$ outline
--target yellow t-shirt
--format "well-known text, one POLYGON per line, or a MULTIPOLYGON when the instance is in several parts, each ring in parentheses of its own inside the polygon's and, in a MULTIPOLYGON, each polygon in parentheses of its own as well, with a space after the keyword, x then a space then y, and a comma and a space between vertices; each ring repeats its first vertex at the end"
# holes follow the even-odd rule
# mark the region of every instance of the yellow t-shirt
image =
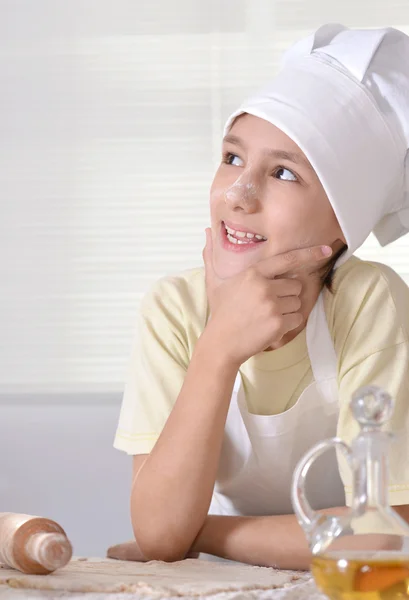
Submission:
MULTIPOLYGON (((324 290, 324 306, 338 361, 339 406, 338 436, 348 442, 356 435, 358 428, 349 410, 349 402, 353 393, 363 385, 376 384, 388 391, 395 399, 395 412, 388 428, 398 436, 390 451, 390 502, 394 505, 409 504, 409 288, 392 269, 384 265, 361 261, 353 256, 335 272, 334 293, 324 290)), ((142 301, 137 342, 133 349, 114 446, 132 455, 149 453, 163 428, 181 388, 194 347, 206 324, 208 309, 203 268, 199 268, 159 281, 142 301)), ((255 355, 240 367, 249 411, 261 415, 279 414, 293 406, 302 392, 313 379, 304 330, 291 342, 276 350, 255 355)), ((340 467, 348 502, 350 498, 351 474, 341 461, 340 467)))

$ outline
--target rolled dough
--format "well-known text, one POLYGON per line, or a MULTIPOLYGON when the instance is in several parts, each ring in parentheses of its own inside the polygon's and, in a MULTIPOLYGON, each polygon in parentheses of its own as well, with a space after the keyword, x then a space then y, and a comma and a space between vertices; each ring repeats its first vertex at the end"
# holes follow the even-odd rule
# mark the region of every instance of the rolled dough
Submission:
POLYGON ((307 581, 311 576, 307 573, 279 571, 270 568, 256 567, 245 565, 227 564, 191 559, 173 563, 166 563, 155 561, 144 563, 129 562, 107 559, 80 559, 74 559, 64 568, 46 576, 38 575, 26 575, 0 564, 0 583, 15 588, 50 590, 57 590, 66 592, 145 593, 154 598, 179 597, 211 596, 222 592, 267 590, 288 587, 295 584, 307 581))

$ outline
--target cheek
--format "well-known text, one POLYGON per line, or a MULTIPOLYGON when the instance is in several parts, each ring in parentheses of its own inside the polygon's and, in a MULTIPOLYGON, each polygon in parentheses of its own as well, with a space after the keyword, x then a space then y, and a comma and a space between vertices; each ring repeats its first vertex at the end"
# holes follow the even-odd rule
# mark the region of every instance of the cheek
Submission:
POLYGON ((276 193, 275 202, 264 203, 263 219, 265 223, 265 231, 271 242, 271 249, 280 251, 298 247, 304 247, 324 243, 332 243, 338 236, 339 227, 331 206, 326 198, 322 199, 313 194, 306 194, 304 189, 278 198, 276 193))
POLYGON ((220 188, 216 188, 212 186, 210 193, 210 205, 211 211, 213 211, 217 209, 224 201, 224 190, 220 188))
POLYGON ((302 222, 300 224, 300 230, 305 231, 305 236, 301 243, 305 245, 333 244, 336 239, 343 239, 343 235, 331 206, 327 200, 326 202, 308 211, 304 211, 302 222))
POLYGON ((341 237, 342 233, 336 217, 329 200, 325 197, 316 201, 314 207, 305 218, 309 224, 311 232, 316 234, 320 240, 330 240, 331 242, 341 237))
POLYGON ((296 233, 299 229, 303 229, 308 222, 309 218, 303 202, 297 202, 294 198, 287 196, 280 198, 276 196, 275 201, 264 202, 263 219, 267 232, 275 236, 279 234, 285 236, 296 233))
POLYGON ((223 179, 220 174, 220 170, 218 170, 215 176, 210 189, 210 205, 211 211, 214 211, 220 204, 224 202, 225 186, 223 182, 223 179))
POLYGON ((226 195, 232 184, 227 179, 226 177, 223 177, 217 174, 214 180, 210 189, 210 195, 209 199, 210 203, 210 213, 212 222, 219 221, 222 217, 225 211, 226 205, 226 195))

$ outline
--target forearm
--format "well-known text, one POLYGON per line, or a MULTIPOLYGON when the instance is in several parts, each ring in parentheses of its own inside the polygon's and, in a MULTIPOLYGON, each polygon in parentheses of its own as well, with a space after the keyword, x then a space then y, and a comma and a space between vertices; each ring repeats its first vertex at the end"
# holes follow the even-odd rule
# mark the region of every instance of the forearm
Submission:
MULTIPOLYGON (((242 561, 264 566, 277 566, 282 568, 303 569, 304 552, 309 560, 310 556, 305 545, 301 539, 301 561, 283 561, 274 545, 274 538, 271 530, 274 526, 272 519, 281 519, 281 525, 287 525, 289 520, 291 529, 295 518, 291 519, 292 515, 283 517, 220 517, 209 515, 203 527, 193 545, 192 550, 186 557, 194 557, 201 552, 208 553, 238 561, 242 561), (262 550, 261 557, 259 551, 258 539, 254 539, 255 526, 259 527, 258 522, 263 528, 267 526, 267 530, 263 530, 263 534, 261 546, 262 550), (272 541, 268 545, 267 552, 264 548, 266 531, 272 541), (252 550, 252 544, 256 544, 256 551, 252 550), (231 543, 236 535, 236 545, 231 543), (283 519, 288 521, 283 523, 283 519)), ((135 542, 128 542, 109 548, 108 557, 124 560, 142 561, 146 560, 135 542)), ((409 505, 392 507, 408 522, 409 520, 409 505)), ((329 509, 320 512, 339 514, 349 509, 343 508, 329 509)), ((300 529, 297 530, 293 539, 297 539, 300 529)), ((258 536, 262 535, 258 529, 258 536)), ((389 543, 387 549, 391 549, 389 543)))
POLYGON ((202 336, 198 343, 193 356, 181 391, 164 429, 154 448, 136 477, 133 484, 131 503, 132 520, 135 536, 144 555, 148 558, 170 560, 181 558, 188 552, 206 517, 211 499, 219 460, 226 418, 238 365, 230 364, 209 342, 209 338, 202 336))
POLYGON ((284 569, 305 570, 309 568, 311 556, 305 536, 294 515, 250 517, 214 516, 209 514, 191 549, 195 552, 201 552, 216 555, 227 559, 254 565, 274 567, 284 569))
MULTIPOLYGON (((312 558, 304 533, 294 514, 288 515, 249 517, 238 517, 209 515, 204 524, 192 547, 192 552, 201 552, 211 554, 232 560, 260 566, 266 566, 292 570, 308 570, 312 558)), ((348 509, 344 507, 318 511, 327 514, 340 514, 348 509)))

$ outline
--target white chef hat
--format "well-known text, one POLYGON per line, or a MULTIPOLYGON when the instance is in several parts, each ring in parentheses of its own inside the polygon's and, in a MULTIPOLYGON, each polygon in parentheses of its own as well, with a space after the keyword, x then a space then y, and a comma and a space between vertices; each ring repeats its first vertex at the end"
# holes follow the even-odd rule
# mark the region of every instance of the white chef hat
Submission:
POLYGON ((409 232, 409 37, 397 29, 352 30, 340 25, 329 24, 322 27, 313 35, 295 44, 284 56, 282 69, 272 82, 260 92, 246 100, 238 110, 230 116, 225 127, 225 135, 238 115, 246 113, 265 119, 279 128, 298 144, 314 168, 328 196, 348 244, 348 252, 342 262, 358 248, 372 231, 383 246, 409 232))

